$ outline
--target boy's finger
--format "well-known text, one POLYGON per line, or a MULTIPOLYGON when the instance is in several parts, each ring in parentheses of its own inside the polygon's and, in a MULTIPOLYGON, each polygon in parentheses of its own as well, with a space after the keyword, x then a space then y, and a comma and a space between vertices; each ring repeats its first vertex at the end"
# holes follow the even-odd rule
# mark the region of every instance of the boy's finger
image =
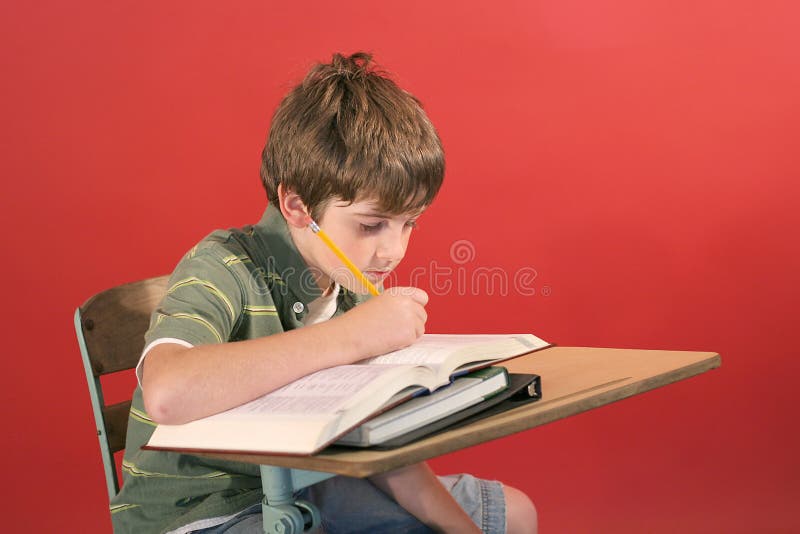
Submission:
POLYGON ((410 296, 414 301, 423 306, 425 306, 429 299, 428 294, 423 290, 415 287, 399 286, 395 286, 388 289, 387 293, 394 295, 410 296))
POLYGON ((414 301, 418 303, 423 306, 427 304, 429 300, 429 296, 424 290, 417 288, 410 288, 414 290, 410 295, 414 301))

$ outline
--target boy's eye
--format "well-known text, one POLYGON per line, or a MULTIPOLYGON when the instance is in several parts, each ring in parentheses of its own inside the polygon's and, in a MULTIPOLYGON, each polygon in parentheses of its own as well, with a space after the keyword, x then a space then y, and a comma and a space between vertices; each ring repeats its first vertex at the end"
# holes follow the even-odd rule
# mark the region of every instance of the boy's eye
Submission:
MULTIPOLYGON (((374 233, 379 231, 383 228, 388 224, 386 221, 382 221, 375 223, 359 223, 360 228, 362 232, 367 233, 374 233)), ((410 228, 417 228, 417 220, 409 220, 404 224, 410 228)))
POLYGON ((378 231, 383 225, 383 221, 375 224, 367 224, 361 223, 360 226, 362 231, 366 233, 370 233, 378 231))

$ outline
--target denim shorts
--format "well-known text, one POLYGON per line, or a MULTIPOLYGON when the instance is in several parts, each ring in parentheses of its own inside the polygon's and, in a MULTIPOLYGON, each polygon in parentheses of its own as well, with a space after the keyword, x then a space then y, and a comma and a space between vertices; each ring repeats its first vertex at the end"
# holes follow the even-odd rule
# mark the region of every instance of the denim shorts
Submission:
MULTIPOLYGON (((314 503, 319 508, 322 521, 323 534, 364 533, 427 533, 432 531, 365 479, 337 476, 300 491, 298 498, 314 503)), ((505 533, 505 501, 501 482, 477 479, 468 474, 438 477, 441 482, 484 533, 505 533)), ((257 504, 243 511, 223 524, 193 532, 205 534, 263 534, 261 505, 257 504)))

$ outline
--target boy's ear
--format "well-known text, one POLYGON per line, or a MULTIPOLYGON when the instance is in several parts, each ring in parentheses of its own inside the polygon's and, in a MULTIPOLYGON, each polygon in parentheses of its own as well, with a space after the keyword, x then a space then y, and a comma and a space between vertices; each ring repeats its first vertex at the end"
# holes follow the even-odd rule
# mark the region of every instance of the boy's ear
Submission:
POLYGON ((311 220, 309 213, 303 201, 297 194, 290 190, 286 190, 281 183, 278 186, 278 201, 280 210, 289 225, 299 228, 304 228, 308 226, 311 220))

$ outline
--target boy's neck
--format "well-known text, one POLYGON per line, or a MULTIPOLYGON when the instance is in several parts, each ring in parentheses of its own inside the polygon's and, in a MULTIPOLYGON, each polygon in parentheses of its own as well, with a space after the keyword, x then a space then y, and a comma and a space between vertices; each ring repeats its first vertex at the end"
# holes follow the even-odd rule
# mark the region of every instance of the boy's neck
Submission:
POLYGON ((317 239, 310 231, 305 231, 305 228, 301 229, 293 226, 287 222, 289 236, 298 252, 308 267, 312 269, 313 277, 315 282, 322 292, 323 296, 329 293, 334 282, 329 276, 316 269, 305 251, 306 245, 308 239, 317 239))
POLYGON ((336 287, 336 283, 332 280, 330 280, 330 282, 327 287, 323 289, 322 297, 326 297, 330 295, 335 289, 336 287))

